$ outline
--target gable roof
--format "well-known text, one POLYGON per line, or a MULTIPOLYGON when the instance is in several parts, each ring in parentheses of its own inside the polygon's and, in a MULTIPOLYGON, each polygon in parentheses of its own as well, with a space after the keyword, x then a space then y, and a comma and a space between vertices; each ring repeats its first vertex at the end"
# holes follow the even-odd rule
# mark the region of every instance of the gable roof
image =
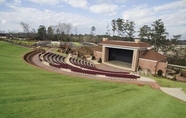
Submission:
POLYGON ((159 61, 166 59, 167 59, 167 57, 159 53, 154 50, 148 50, 144 52, 140 57, 140 58, 152 60, 159 61))
POLYGON ((147 43, 141 42, 138 43, 129 41, 117 41, 113 40, 115 41, 111 40, 107 40, 109 41, 103 41, 99 44, 106 45, 116 45, 120 46, 133 47, 143 47, 148 48, 146 47, 151 47, 151 45, 147 43))

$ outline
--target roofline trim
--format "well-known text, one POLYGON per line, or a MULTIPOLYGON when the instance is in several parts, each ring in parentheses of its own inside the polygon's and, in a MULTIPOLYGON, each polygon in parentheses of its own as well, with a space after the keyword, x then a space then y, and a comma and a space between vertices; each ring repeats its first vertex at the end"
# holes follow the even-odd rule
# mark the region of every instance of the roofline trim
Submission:
POLYGON ((138 59, 145 60, 154 62, 158 62, 160 61, 154 60, 147 59, 141 58, 138 59))
POLYGON ((113 45, 108 44, 104 44, 104 47, 108 47, 116 48, 117 47, 121 49, 127 49, 132 50, 136 49, 147 50, 148 47, 137 47, 127 46, 113 45), (115 46, 116 47, 114 47, 114 46, 115 46))

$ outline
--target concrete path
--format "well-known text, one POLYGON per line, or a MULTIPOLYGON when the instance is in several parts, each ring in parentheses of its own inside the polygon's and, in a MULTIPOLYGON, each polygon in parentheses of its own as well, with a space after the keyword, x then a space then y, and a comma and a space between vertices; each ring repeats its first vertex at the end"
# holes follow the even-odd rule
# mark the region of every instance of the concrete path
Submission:
POLYGON ((142 81, 153 82, 157 82, 153 79, 141 76, 140 77, 138 80, 138 81, 142 81))
POLYGON ((181 88, 170 88, 164 87, 160 87, 161 90, 166 93, 172 96, 181 100, 186 101, 186 93, 183 92, 181 88))

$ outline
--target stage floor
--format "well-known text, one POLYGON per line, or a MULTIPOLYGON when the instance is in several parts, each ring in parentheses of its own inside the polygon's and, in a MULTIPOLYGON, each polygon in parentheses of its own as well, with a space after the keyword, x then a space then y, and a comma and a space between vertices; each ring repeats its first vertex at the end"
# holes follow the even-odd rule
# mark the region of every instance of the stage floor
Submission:
POLYGON ((130 63, 123 62, 121 61, 114 60, 110 61, 106 62, 106 63, 119 67, 131 69, 132 64, 130 63))

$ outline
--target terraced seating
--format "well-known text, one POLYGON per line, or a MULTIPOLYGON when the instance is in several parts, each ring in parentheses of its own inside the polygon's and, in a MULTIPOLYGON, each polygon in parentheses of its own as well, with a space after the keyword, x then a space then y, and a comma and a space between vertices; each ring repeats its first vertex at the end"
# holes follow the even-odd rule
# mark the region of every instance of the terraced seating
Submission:
POLYGON ((69 61, 73 64, 82 68, 91 69, 96 69, 93 64, 92 64, 89 62, 82 60, 74 58, 70 58, 69 61))
POLYGON ((66 63, 65 63, 64 59, 66 58, 60 55, 49 52, 48 52, 43 55, 45 61, 49 63, 49 65, 57 68, 69 69, 73 72, 80 73, 80 74, 95 75, 105 75, 106 77, 119 78, 127 78, 134 79, 139 78, 138 76, 129 74, 128 72, 117 72, 104 70, 98 69, 91 63, 87 61, 83 60, 82 60, 75 58, 70 57, 69 60, 72 65, 70 65, 66 63))
POLYGON ((43 57, 44 61, 48 62, 48 55, 51 53, 49 52, 48 52, 44 54, 43 57))
POLYGON ((24 55, 24 60, 29 63, 33 65, 35 65, 35 64, 32 60, 32 59, 34 56, 35 55, 40 53, 44 51, 42 50, 33 50, 35 51, 28 52, 28 53, 24 55))

